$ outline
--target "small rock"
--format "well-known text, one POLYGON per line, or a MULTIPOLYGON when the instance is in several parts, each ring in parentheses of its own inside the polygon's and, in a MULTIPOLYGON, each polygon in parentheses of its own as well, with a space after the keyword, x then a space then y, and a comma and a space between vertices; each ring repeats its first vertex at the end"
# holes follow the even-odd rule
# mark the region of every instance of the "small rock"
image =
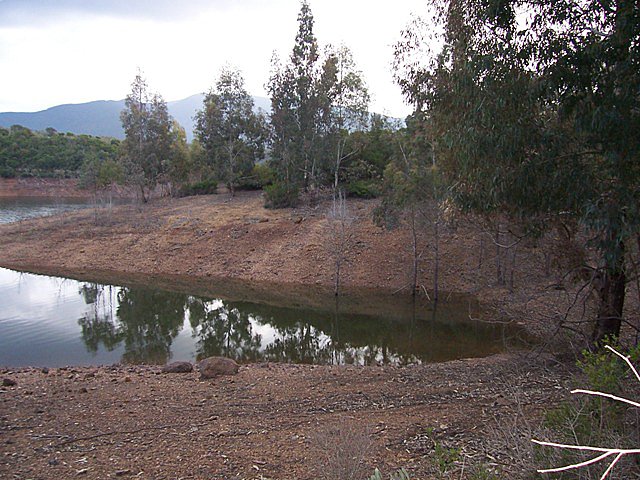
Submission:
POLYGON ((124 382, 126 383, 130 383, 132 380, 130 376, 125 376, 124 378, 124 382))
POLYGON ((162 368, 162 373, 188 373, 193 371, 193 365, 189 362, 183 361, 174 362, 166 365, 162 368))
POLYGON ((45 367, 41 369, 41 371, 43 374, 47 374, 49 373, 49 369, 46 367, 45 367))
POLYGON ((17 384, 18 383, 14 380, 9 378, 3 378, 2 383, 3 386, 7 387, 12 386, 16 386, 17 384))
POLYGON ((124 469, 122 470, 117 470, 115 473, 116 476, 118 477, 130 474, 131 472, 132 471, 128 469, 124 469))
POLYGON ((201 379, 207 379, 214 378, 221 375, 236 375, 239 369, 239 365, 234 360, 223 357, 210 357, 201 361, 198 365, 199 370, 201 375, 201 379))
POLYGON ((48 464, 51 466, 55 466, 59 465, 59 461, 55 458, 50 460, 49 459, 48 464))

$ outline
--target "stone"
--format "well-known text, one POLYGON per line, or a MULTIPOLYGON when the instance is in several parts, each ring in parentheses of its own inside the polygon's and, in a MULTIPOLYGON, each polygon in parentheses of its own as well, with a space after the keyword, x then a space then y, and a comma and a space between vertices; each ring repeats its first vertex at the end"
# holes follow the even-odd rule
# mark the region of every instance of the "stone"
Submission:
POLYGON ((165 365, 162 369, 162 373, 189 373, 193 371, 193 366, 190 362, 182 361, 178 361, 165 365))
POLYGON ((221 375, 236 375, 239 369, 239 365, 234 360, 223 357, 210 357, 201 361, 198 365, 199 370, 201 375, 201 379, 207 379, 214 378, 221 375))
POLYGON ((17 384, 18 383, 14 380, 9 378, 3 378, 2 383, 3 386, 7 387, 12 386, 16 386, 17 384))

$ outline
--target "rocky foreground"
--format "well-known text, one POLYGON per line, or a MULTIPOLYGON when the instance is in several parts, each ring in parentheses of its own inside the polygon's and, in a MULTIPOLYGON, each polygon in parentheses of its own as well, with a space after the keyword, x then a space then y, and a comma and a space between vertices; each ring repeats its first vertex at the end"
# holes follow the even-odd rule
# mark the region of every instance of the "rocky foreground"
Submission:
POLYGON ((0 388, 0 479, 60 478, 235 479, 294 479, 337 478, 323 475, 354 464, 349 458, 362 455, 363 473, 370 475, 376 466, 387 473, 403 466, 415 479, 436 478, 439 469, 434 445, 461 448, 461 457, 450 466, 452 478, 465 478, 461 470, 470 473, 474 465, 504 473, 506 479, 525 477, 512 447, 506 448, 500 431, 522 413, 534 424, 541 412, 566 395, 567 371, 547 357, 506 354, 488 358, 409 367, 319 367, 302 365, 258 364, 241 366, 239 373, 201 380, 199 373, 162 373, 161 367, 119 366, 93 368, 7 369, 0 372, 5 385, 0 388))

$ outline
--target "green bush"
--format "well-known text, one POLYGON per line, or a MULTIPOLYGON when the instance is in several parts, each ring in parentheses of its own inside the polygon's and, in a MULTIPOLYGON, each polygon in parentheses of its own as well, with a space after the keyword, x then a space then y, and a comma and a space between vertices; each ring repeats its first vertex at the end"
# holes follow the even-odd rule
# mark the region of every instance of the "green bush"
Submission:
POLYGON ((292 186, 288 186, 281 182, 277 182, 265 187, 265 208, 275 209, 282 208, 294 207, 297 205, 299 197, 299 192, 297 187, 292 186))
POLYGON ((181 186, 180 191, 180 195, 183 196, 204 195, 213 194, 217 193, 217 187, 218 183, 217 180, 205 180, 200 182, 189 184, 185 184, 181 186))
POLYGON ((236 188, 238 190, 259 190, 264 188, 274 182, 274 171, 266 165, 262 164, 255 164, 249 176, 241 177, 236 188))
POLYGON ((367 199, 376 198, 381 195, 381 187, 378 181, 372 180, 357 180, 350 183, 346 185, 346 192, 348 197, 351 197, 367 199))
POLYGON ((12 178, 16 176, 16 173, 14 169, 10 167, 0 166, 0 177, 5 178, 12 178))

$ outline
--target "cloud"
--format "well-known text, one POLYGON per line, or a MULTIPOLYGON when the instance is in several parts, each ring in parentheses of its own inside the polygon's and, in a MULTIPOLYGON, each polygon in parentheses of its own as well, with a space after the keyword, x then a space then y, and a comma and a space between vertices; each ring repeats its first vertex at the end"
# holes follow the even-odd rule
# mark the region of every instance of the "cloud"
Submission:
MULTIPOLYGON (((193 16, 205 10, 226 10, 238 4, 232 0, 74 0, 0 0, 0 26, 19 26, 43 24, 81 16, 101 16, 158 21, 172 21, 193 16)), ((247 8, 259 0, 243 0, 242 7, 247 8)))

